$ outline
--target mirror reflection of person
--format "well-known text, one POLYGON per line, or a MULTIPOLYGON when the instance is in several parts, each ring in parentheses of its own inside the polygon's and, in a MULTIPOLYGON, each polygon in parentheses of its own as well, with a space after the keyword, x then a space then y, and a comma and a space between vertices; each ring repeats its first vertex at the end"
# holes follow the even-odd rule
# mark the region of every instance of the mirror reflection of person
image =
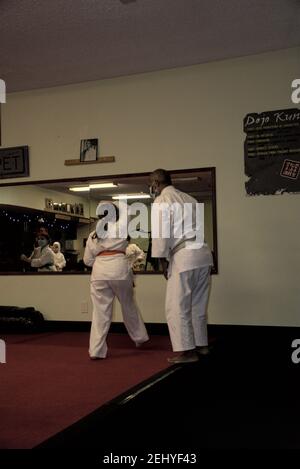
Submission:
POLYGON ((97 211, 102 207, 103 215, 99 215, 100 220, 105 217, 102 234, 98 234, 99 232, 98 228, 89 235, 86 245, 83 260, 86 265, 92 267, 91 281, 90 288, 93 307, 92 325, 91 328, 89 352, 91 359, 96 359, 105 358, 107 354, 107 348, 106 339, 112 319, 113 303, 115 297, 117 297, 121 305, 122 312, 124 323, 130 337, 138 347, 149 339, 144 323, 141 317, 134 299, 133 290, 133 275, 129 260, 126 257, 126 249, 128 245, 127 239, 117 238, 111 235, 108 229, 108 221, 113 232, 113 226, 117 228, 119 217, 119 212, 117 207, 110 202, 101 202, 98 206, 97 211), (116 216, 109 220, 107 216, 110 211, 113 205, 116 216), (104 210, 107 206, 108 210, 104 210))
POLYGON ((25 262, 31 265, 31 267, 36 268, 39 272, 48 271, 56 271, 55 263, 54 254, 52 250, 49 245, 50 241, 49 235, 45 231, 44 234, 38 234, 36 239, 37 247, 35 247, 33 252, 29 258, 23 253, 20 258, 23 262, 25 262))
POLYGON ((49 234, 47 228, 43 226, 41 226, 37 229, 36 233, 35 240, 32 253, 31 254, 28 258, 28 259, 32 259, 31 260, 35 258, 40 257, 40 252, 38 243, 38 239, 39 235, 44 235, 49 236, 49 234))
POLYGON ((54 263, 57 271, 62 271, 63 269, 66 265, 66 261, 64 255, 61 251, 61 246, 59 242, 54 242, 51 248, 52 248, 54 255, 54 263))

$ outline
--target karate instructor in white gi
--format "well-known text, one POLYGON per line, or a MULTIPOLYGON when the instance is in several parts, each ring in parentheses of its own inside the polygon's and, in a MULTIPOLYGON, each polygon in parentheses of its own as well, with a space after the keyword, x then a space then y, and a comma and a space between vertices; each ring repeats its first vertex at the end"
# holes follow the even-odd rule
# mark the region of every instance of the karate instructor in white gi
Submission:
POLYGON ((106 338, 108 333, 112 318, 113 301, 116 296, 121 304, 124 323, 130 337, 138 347, 149 339, 144 323, 140 315, 135 302, 133 292, 133 274, 128 260, 125 255, 125 251, 128 244, 127 238, 116 237, 119 233, 119 209, 114 203, 104 201, 99 203, 96 213, 99 219, 96 230, 91 233, 88 238, 83 259, 84 263, 88 266, 92 266, 91 283, 90 289, 93 308, 92 321, 90 337, 89 354, 91 359, 98 359, 105 358, 107 354, 106 338))
POLYGON ((172 363, 189 363, 198 361, 199 354, 208 354, 207 317, 207 307, 210 284, 210 271, 213 264, 212 254, 204 239, 204 227, 196 223, 197 200, 189 195, 176 189, 173 185, 169 174, 166 170, 157 169, 150 176, 150 193, 154 199, 152 207, 152 257, 160 258, 167 283, 165 306, 166 315, 173 351, 180 353, 167 360, 172 363))

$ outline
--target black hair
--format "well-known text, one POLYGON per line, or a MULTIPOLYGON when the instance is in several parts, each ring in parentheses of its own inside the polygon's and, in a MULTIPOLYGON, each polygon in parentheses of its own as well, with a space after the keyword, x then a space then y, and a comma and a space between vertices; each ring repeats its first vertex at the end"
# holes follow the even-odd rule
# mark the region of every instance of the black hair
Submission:
POLYGON ((156 170, 152 172, 150 176, 151 178, 159 183, 166 185, 172 185, 172 182, 170 174, 167 170, 163 169, 156 169, 156 170))

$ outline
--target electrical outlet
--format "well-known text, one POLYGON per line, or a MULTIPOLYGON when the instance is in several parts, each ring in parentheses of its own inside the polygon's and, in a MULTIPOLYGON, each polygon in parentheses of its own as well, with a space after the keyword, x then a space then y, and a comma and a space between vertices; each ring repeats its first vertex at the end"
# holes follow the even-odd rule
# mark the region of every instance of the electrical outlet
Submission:
POLYGON ((82 301, 84 302, 81 302, 81 313, 85 314, 88 313, 88 303, 86 301, 82 301))

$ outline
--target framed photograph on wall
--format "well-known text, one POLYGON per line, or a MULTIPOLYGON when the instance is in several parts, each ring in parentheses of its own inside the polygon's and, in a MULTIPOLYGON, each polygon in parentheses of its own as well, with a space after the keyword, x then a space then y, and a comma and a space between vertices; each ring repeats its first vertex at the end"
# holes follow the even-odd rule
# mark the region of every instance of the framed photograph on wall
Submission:
POLYGON ((80 160, 81 162, 92 161, 96 161, 98 158, 98 139, 83 139, 85 140, 81 140, 80 151, 80 160))

